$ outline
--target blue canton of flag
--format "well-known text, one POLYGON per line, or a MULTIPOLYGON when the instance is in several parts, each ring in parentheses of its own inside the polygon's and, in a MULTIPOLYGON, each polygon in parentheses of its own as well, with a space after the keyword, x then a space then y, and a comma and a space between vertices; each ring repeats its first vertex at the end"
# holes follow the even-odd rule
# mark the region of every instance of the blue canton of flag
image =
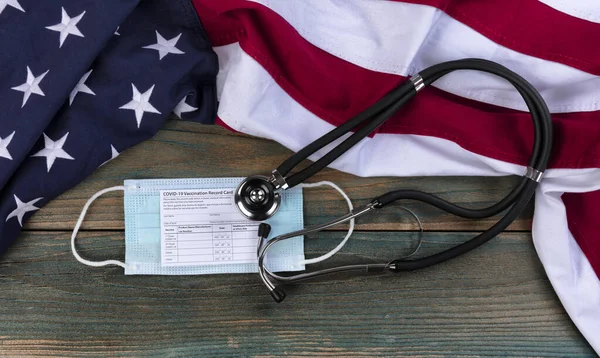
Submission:
POLYGON ((216 107, 215 83, 218 63, 190 0, 0 0, 0 130, 0 253, 4 252, 16 238, 27 218, 49 201, 77 184, 99 167, 118 156, 125 149, 152 137, 172 112, 179 118, 209 124, 214 122, 216 107))

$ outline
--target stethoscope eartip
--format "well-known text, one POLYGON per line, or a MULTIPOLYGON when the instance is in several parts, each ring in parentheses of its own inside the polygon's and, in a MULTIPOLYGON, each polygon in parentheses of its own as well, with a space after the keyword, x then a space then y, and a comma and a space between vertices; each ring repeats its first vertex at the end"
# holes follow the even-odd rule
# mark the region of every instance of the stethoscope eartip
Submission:
POLYGON ((275 302, 280 303, 286 298, 286 296, 285 292, 278 287, 275 287, 274 289, 270 291, 270 293, 273 298, 275 302))
POLYGON ((258 236, 261 238, 268 238, 269 235, 271 230, 271 226, 270 225, 265 223, 261 223, 258 228, 258 236))

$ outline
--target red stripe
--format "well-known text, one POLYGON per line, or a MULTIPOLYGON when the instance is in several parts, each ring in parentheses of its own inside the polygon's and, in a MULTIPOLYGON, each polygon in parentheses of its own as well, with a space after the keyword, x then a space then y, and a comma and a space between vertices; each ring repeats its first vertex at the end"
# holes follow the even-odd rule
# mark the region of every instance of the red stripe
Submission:
MULTIPOLYGON (((395 1, 432 6, 438 8, 457 20, 475 30, 498 44, 524 54, 563 64, 596 75, 600 74, 600 24, 577 18, 561 12, 539 1, 525 0, 494 0, 476 1, 454 0, 392 0, 395 1)), ((260 5, 243 0, 193 0, 204 22, 209 21, 206 27, 213 45, 217 46, 235 42, 244 29, 233 20, 238 12, 262 10, 260 5), (220 21, 211 21, 219 17, 220 21)))
POLYGON ((225 123, 218 115, 215 120, 215 124, 219 126, 223 127, 228 130, 234 133, 242 133, 231 127, 226 123, 225 123))
POLYGON ((524 54, 564 64, 595 75, 600 75, 600 46, 590 44, 600 44, 600 24, 577 18, 561 12, 539 1, 523 0, 494 0, 476 1, 454 0, 408 0, 404 2, 434 6, 497 43, 524 54))
POLYGON ((597 276, 600 277, 600 191, 596 191, 589 193, 570 193, 562 195, 562 199, 566 207, 569 229, 572 234, 593 268, 597 276))
MULTIPOLYGON (((219 31, 228 38, 235 33, 245 35, 238 40, 244 51, 258 61, 293 99, 321 118, 334 125, 338 125, 375 102, 388 91, 407 79, 402 77, 368 70, 340 59, 308 43, 280 16, 262 5, 236 0, 223 0, 217 3, 226 7, 243 4, 246 9, 229 12, 225 15, 228 21, 220 23, 219 31)), ((458 97, 434 88, 429 88, 392 118, 379 131, 383 133, 412 134, 432 136, 450 140, 470 151, 489 157, 522 165, 526 165, 532 142, 532 126, 529 114, 502 108, 458 97)), ((555 131, 554 153, 551 168, 571 168, 600 167, 600 112, 580 112, 554 115, 555 131)), ((209 31, 211 38, 218 43, 226 37, 218 37, 219 32, 209 31)))
POLYGON ((203 26, 211 44, 216 47, 234 43, 245 36, 245 31, 243 26, 236 18, 233 14, 228 14, 232 9, 236 9, 240 4, 239 0, 221 0, 217 1, 207 0, 193 0, 193 4, 201 19, 203 26))

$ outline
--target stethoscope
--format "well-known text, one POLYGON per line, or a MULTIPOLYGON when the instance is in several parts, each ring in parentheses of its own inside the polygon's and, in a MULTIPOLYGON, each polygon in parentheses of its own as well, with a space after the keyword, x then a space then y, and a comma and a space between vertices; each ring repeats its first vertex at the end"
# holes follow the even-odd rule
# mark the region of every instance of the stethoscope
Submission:
POLYGON ((414 190, 397 190, 388 192, 371 200, 368 204, 352 210, 347 214, 329 222, 275 237, 267 241, 271 227, 265 223, 259 224, 257 252, 259 276, 277 303, 286 298, 280 284, 295 282, 331 273, 352 271, 373 272, 397 272, 421 269, 455 258, 476 248, 498 235, 516 219, 531 199, 547 167, 552 145, 552 120, 545 101, 533 86, 519 75, 497 63, 481 59, 464 59, 441 63, 423 70, 390 92, 372 106, 308 145, 283 162, 269 177, 257 175, 248 177, 240 183, 234 194, 235 203, 241 213, 251 220, 263 221, 273 216, 281 206, 281 192, 302 183, 326 167, 375 130, 424 88, 450 72, 458 70, 476 70, 496 75, 510 82, 518 91, 524 99, 533 119, 534 131, 534 142, 527 169, 518 185, 498 203, 484 209, 471 209, 458 206, 431 194, 414 190), (427 257, 415 259, 402 258, 383 263, 342 266, 287 276, 276 275, 265 268, 265 257, 268 251, 275 243, 295 237, 314 233, 359 217, 400 200, 415 200, 423 202, 460 217, 472 219, 482 219, 496 215, 508 209, 504 216, 490 228, 468 241, 449 249, 427 257), (353 130, 351 135, 318 160, 299 172, 291 174, 292 169, 319 150, 353 130))

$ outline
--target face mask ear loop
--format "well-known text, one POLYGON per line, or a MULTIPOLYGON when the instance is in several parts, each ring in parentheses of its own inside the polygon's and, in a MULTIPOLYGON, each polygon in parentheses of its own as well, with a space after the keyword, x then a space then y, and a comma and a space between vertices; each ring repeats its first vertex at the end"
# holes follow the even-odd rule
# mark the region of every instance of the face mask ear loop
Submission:
POLYGON ((124 191, 126 187, 122 186, 117 186, 108 188, 102 190, 93 195, 87 202, 83 208, 79 218, 74 228, 71 238, 71 244, 72 252, 75 258, 81 263, 88 266, 97 267, 105 266, 110 265, 116 265, 127 269, 127 265, 123 262, 116 260, 108 260, 99 262, 86 260, 79 255, 76 249, 75 245, 75 241, 77 234, 84 219, 91 203, 95 201, 99 197, 106 193, 114 191, 124 191))
MULTIPOLYGON (((341 250, 353 233, 355 222, 354 218, 349 221, 349 228, 347 233, 344 239, 332 250, 328 253, 316 258, 301 260, 298 264, 305 265, 312 264, 324 261, 330 258, 340 250, 341 250)), ((338 186, 332 182, 328 181, 324 181, 315 183, 307 184, 301 184, 302 187, 315 187, 327 185, 333 188, 339 192, 343 196, 347 203, 349 208, 349 212, 353 210, 353 206, 351 201, 347 194, 338 186)))

